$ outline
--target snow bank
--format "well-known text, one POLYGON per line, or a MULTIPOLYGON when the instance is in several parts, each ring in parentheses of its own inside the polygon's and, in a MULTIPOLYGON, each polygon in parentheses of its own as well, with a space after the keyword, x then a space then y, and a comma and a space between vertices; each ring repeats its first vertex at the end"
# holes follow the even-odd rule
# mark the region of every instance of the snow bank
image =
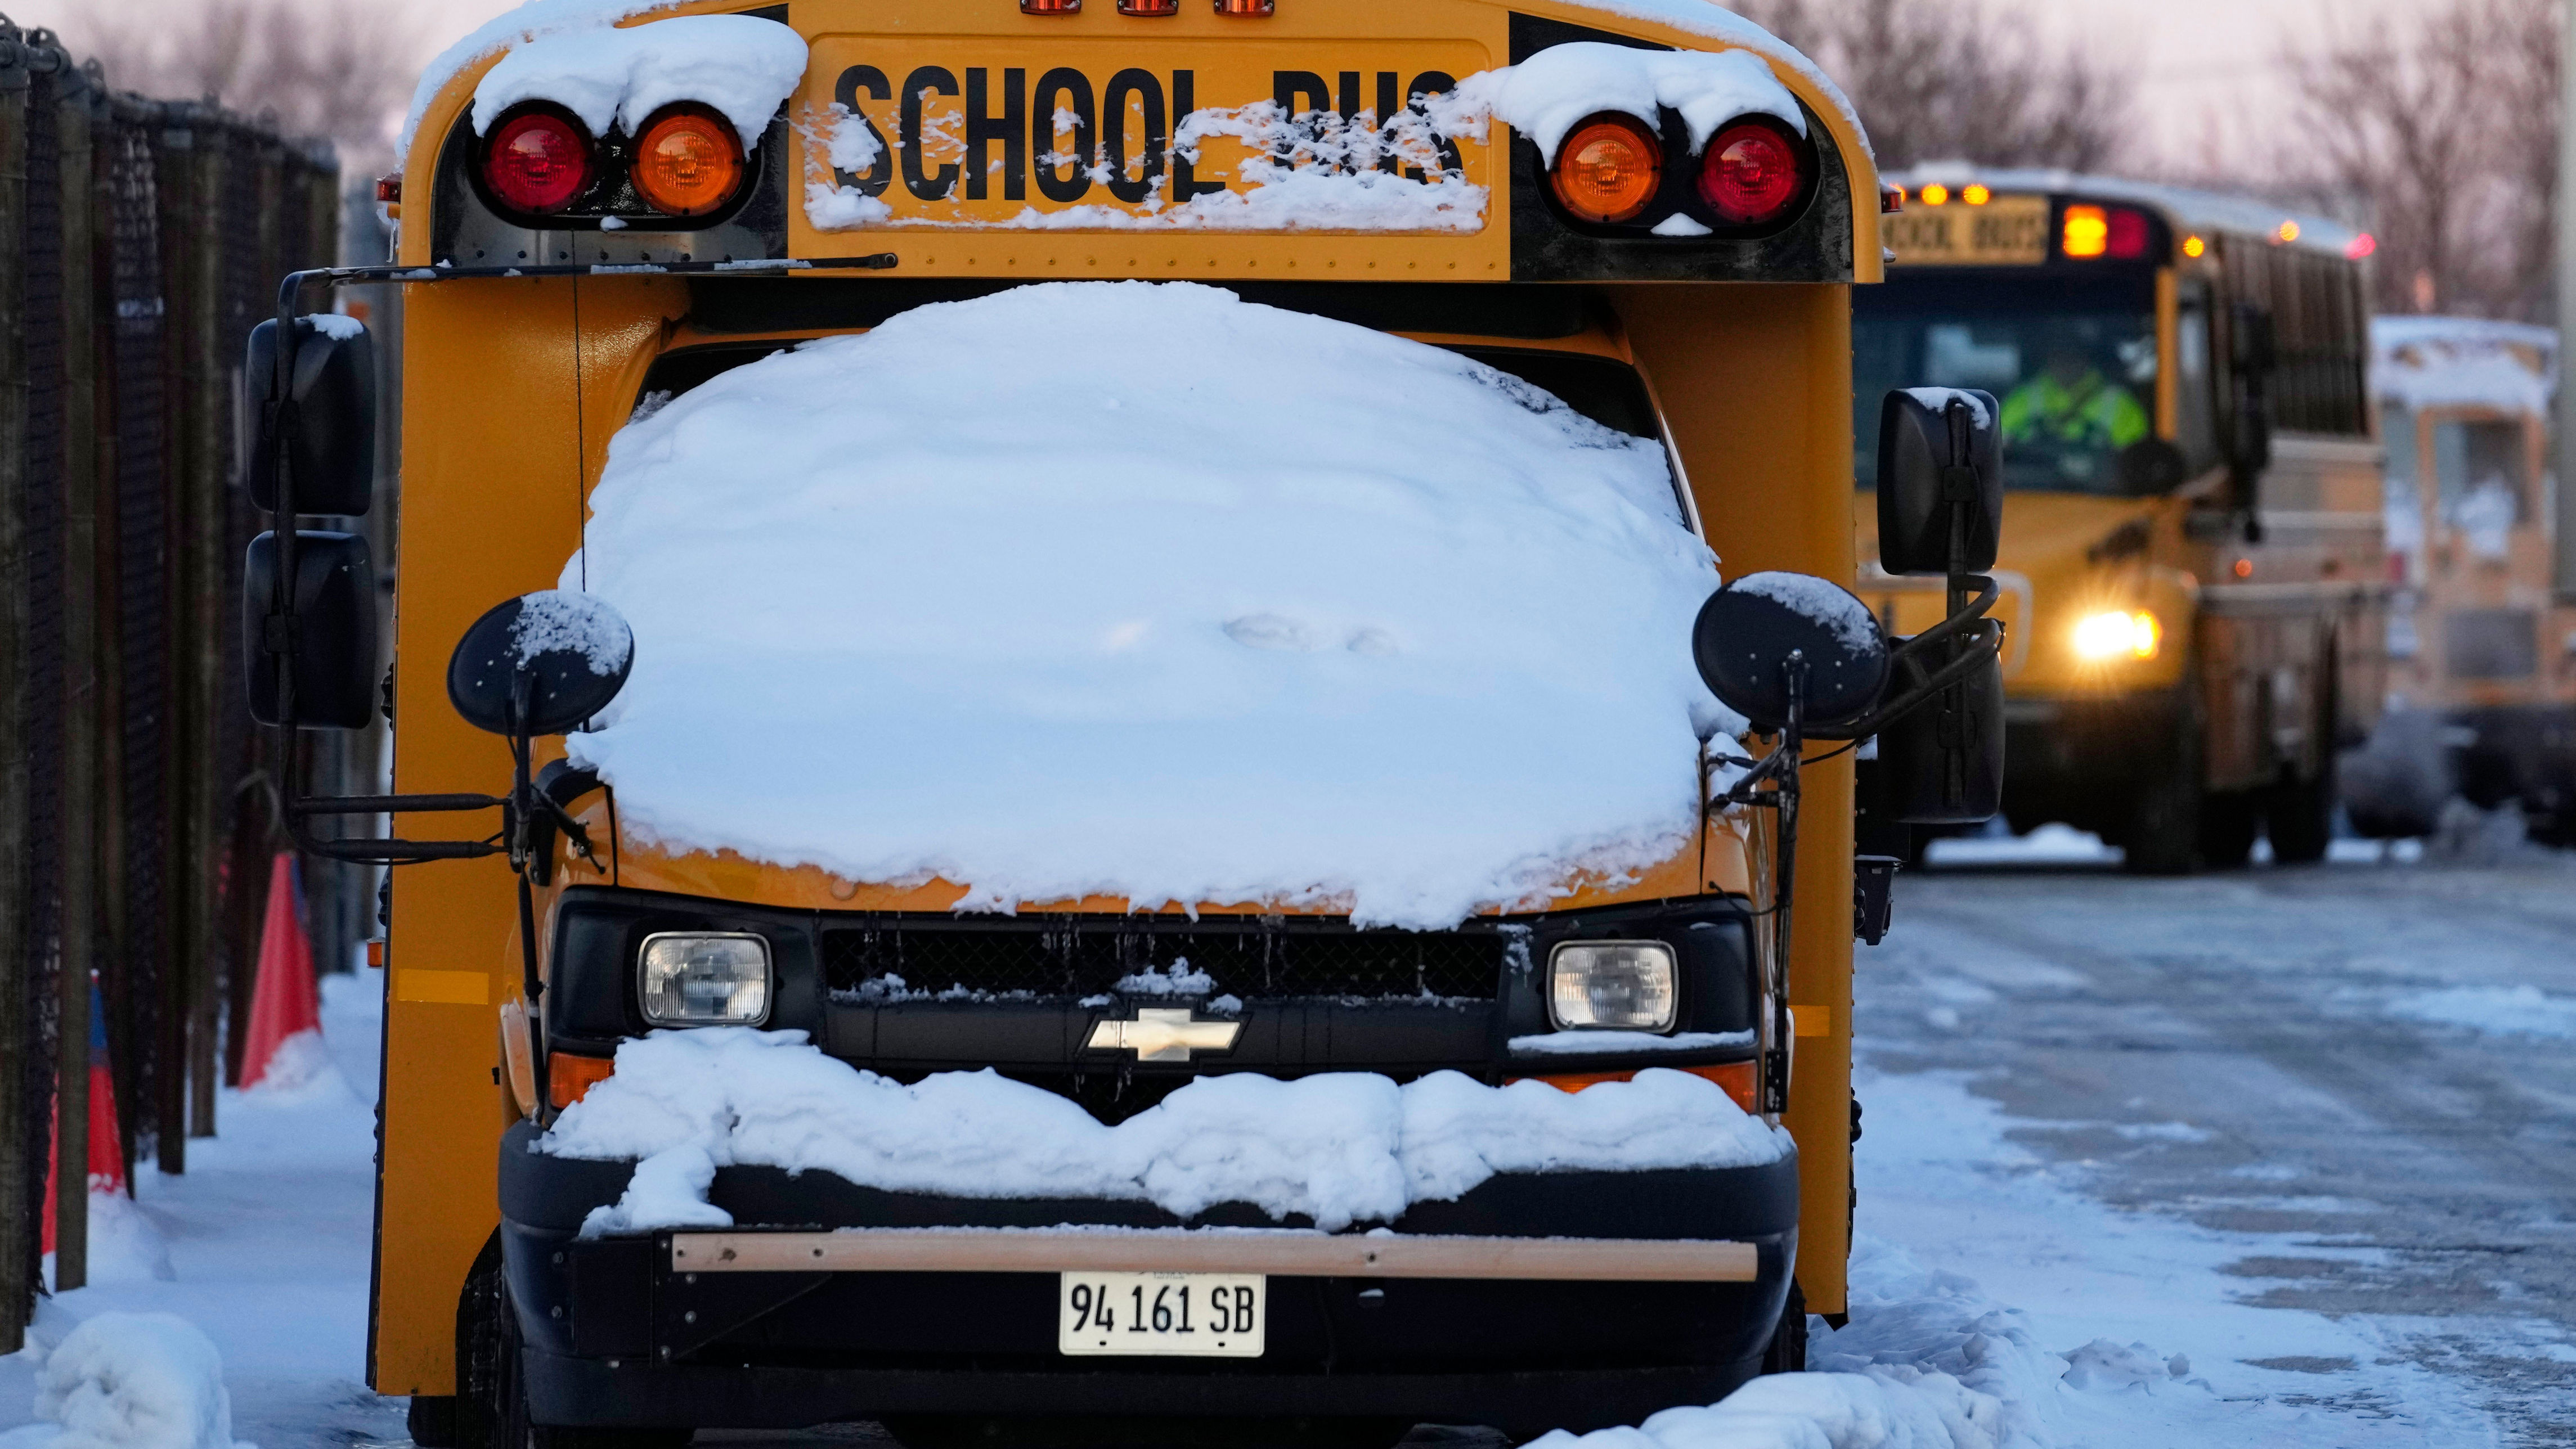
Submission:
POLYGON ((46 1422, 0 1435, 4 1449, 234 1449, 231 1433, 231 1409, 218 1353, 203 1332, 173 1314, 110 1312, 96 1315, 72 1329, 53 1350, 37 1374, 36 1412, 46 1422))
POLYGON ((1359 920, 1444 928, 1485 905, 1545 901, 1574 868, 1617 877, 1670 857, 1697 826, 1692 762, 1701 737, 1742 729, 1707 693, 1690 662, 1690 625, 1718 577, 1707 547, 1684 526, 1661 444, 1599 427, 1541 390, 1439 349, 1186 284, 1049 284, 901 314, 869 334, 822 339, 726 373, 619 431, 593 499, 584 552, 565 567, 630 621, 638 656, 615 721, 571 744, 617 788, 621 819, 651 841, 883 881, 936 877, 962 884, 961 909, 1109 894, 1139 902, 1254 901, 1347 907, 1359 920))
MULTIPOLYGON (((1669 1408, 1634 1428, 1616 1428, 1578 1436, 1559 1431, 1534 1442, 1529 1449, 2043 1449, 2046 1445, 2099 1445, 2102 1420, 2135 1417, 2122 1404, 2179 1392, 2207 1401, 2209 1386, 2181 1355, 2160 1356, 2142 1344, 2098 1339, 2061 1354, 2041 1348, 2021 1312, 1993 1304, 1967 1277, 1920 1268, 1903 1250, 1862 1234, 1853 1244, 1850 1324, 1836 1332, 1811 1319, 1810 1372, 1758 1377, 1715 1406, 1669 1408)), ((2147 1442, 2170 1442, 2151 1432, 2147 1442)))
POLYGON ((721 1226, 730 1220, 704 1200, 718 1164, 826 1171, 873 1188, 981 1198, 1072 1197, 1149 1201, 1186 1218, 1219 1203, 1251 1203, 1278 1219, 1301 1213, 1326 1230, 1399 1217, 1412 1202, 1455 1198, 1496 1173, 1741 1166, 1778 1161, 1789 1138, 1742 1112, 1713 1082, 1663 1069, 1571 1094, 1532 1081, 1495 1089, 1448 1071, 1401 1085, 1377 1074, 1333 1073, 1289 1081, 1248 1074, 1198 1078, 1119 1126, 1104 1126, 1073 1101, 987 1071, 934 1074, 911 1086, 846 1065, 805 1043, 803 1033, 718 1028, 656 1034, 619 1045, 615 1074, 564 1112, 536 1150, 578 1159, 642 1159, 624 1199, 591 1215, 588 1235, 670 1226, 721 1226))
POLYGON ((2386 1009, 2389 1015, 2406 1020, 2466 1028, 2490 1036, 2528 1036, 2576 1040, 2576 999, 2551 996, 2528 983, 2511 986, 2461 986, 2412 993, 2392 1000, 2386 1009))
POLYGON ((472 106, 472 128, 481 135, 503 111, 526 100, 545 100, 570 109, 594 135, 605 135, 615 123, 633 136, 656 109, 681 100, 707 105, 729 120, 747 150, 756 147, 770 120, 801 80, 809 55, 804 40, 785 24, 739 15, 693 15, 624 28, 587 28, 526 40, 498 61, 478 82, 472 106))
POLYGON ((1532 140, 1550 165, 1567 132, 1588 116, 1605 112, 1624 113, 1658 129, 1662 107, 1680 113, 1695 151, 1727 120, 1746 113, 1775 116, 1804 136, 1806 119, 1795 98, 1760 57, 1748 51, 1656 51, 1598 42, 1571 42, 1542 49, 1520 64, 1470 76, 1459 84, 1459 98, 1482 106, 1532 140))

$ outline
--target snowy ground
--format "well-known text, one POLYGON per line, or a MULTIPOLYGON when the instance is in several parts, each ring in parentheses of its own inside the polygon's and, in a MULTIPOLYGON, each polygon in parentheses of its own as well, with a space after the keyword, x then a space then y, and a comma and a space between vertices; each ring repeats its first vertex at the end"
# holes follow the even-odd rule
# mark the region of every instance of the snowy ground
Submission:
MULTIPOLYGON (((325 977, 323 1017, 336 1070, 289 1094, 226 1092, 217 1104, 218 1137, 188 1143, 188 1172, 171 1178, 144 1167, 135 1197, 140 1230, 106 1253, 94 1234, 91 1286, 41 1304, 31 1339, 50 1347, 80 1321, 113 1310, 177 1313, 206 1332, 221 1355, 232 1397, 234 1434, 265 1449, 404 1441, 403 1401, 377 1398, 363 1385, 373 1206, 373 1115, 380 1033, 379 974, 325 977), (168 1279, 154 1278, 151 1249, 166 1249, 168 1279)), ((36 1353, 0 1357, 0 1430, 32 1418, 36 1353)))
MULTIPOLYGON (((1809 1381, 1765 1406, 1792 1416, 1671 1416, 1607 1449, 1741 1445, 1852 1449, 1985 1444, 2077 1449, 2256 1444, 2308 1449, 2565 1444, 2576 1432, 2576 1073, 2576 857, 2534 855, 2484 867, 2358 862, 2177 881, 2138 881, 2045 840, 2020 846, 2022 864, 1941 867, 1900 881, 1896 934, 1860 958, 1862 1141, 1853 1323, 1815 1340, 1815 1367, 1873 1378, 1809 1381)), ((226 1097, 218 1140, 193 1143, 186 1178, 144 1177, 141 1214, 167 1248, 171 1279, 154 1280, 149 1251, 112 1253, 120 1272, 44 1308, 37 1337, 54 1342, 76 1321, 112 1309, 173 1310, 203 1327, 223 1352, 239 1437, 266 1447, 401 1443, 400 1406, 361 1387, 370 1210, 368 1118, 377 1029, 359 978, 333 981, 325 1012, 342 1079, 290 1100, 226 1097)), ((0 1358, 0 1429, 29 1418, 34 1362, 0 1358)))

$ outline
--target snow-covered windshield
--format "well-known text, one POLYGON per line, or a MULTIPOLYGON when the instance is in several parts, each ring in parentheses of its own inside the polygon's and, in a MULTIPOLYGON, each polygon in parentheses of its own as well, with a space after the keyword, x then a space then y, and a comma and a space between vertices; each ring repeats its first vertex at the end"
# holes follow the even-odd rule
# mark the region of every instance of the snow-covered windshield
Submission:
POLYGON ((2158 359, 2151 283, 2129 278, 2084 279, 1944 276, 1936 272, 1904 276, 1877 287, 1856 289, 1853 327, 1855 476, 1863 487, 1874 484, 1880 403, 1885 391, 1916 386, 1971 388, 1991 392, 2001 402, 2007 488, 2118 495, 2131 491, 2119 459, 2123 450, 2154 435, 2158 359))
POLYGON ((611 716, 573 746, 617 787, 621 821, 678 850, 723 850, 866 882, 951 880, 971 907, 1116 894, 1138 902, 1302 902, 1393 925, 1448 926, 1480 907, 1541 902, 1576 869, 1619 875, 1670 859, 1697 827, 1697 741, 1730 723, 1690 665, 1690 621, 1717 581, 1713 558, 1685 523, 1661 441, 1593 418, 1640 405, 1605 384, 1579 410, 1543 387, 1455 352, 1185 284, 1099 283, 1031 287, 903 312, 868 333, 825 338, 727 370, 648 410, 615 437, 566 586, 601 592, 634 626, 635 672, 611 716))

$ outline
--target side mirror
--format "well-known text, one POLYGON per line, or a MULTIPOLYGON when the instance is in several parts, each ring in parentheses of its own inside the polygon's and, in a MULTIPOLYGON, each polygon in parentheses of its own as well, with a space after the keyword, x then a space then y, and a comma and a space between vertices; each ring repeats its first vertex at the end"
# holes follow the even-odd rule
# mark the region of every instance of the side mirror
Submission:
MULTIPOLYGON (((1990 653, 1958 683, 1941 689, 1933 699, 1887 722, 1878 733, 1878 777, 1884 814, 1901 824, 1971 824, 1991 819, 2000 809, 2005 755, 2002 672, 1999 659, 1990 653)), ((1901 667, 1912 685, 1929 672, 1919 656, 1907 658, 1901 667)))
POLYGON ((2188 480, 2189 466, 2183 451, 2166 439, 2150 437, 2131 444, 2117 455, 2118 481, 2124 494, 2134 497, 2149 497, 2169 492, 2188 480))
POLYGON ((622 690, 633 663, 633 635, 620 614, 597 595, 550 589, 508 600, 486 612, 467 630, 451 657, 447 686, 452 704, 471 725, 495 734, 532 736, 562 734, 577 728, 606 708, 622 690))
POLYGON ((326 313, 295 318, 290 384, 281 396, 277 383, 278 326, 274 318, 261 323, 250 334, 244 377, 252 398, 249 482, 253 501, 264 511, 277 512, 279 453, 282 447, 292 478, 294 505, 297 514, 362 515, 370 507, 374 477, 377 377, 371 337, 362 322, 326 313))
POLYGON ((1802 670, 1800 722, 1803 729, 1829 728, 1856 719, 1877 703, 1884 691, 1889 667, 1888 651, 1875 617, 1863 601, 1831 581, 1799 573, 1766 572, 1747 575, 1711 595, 1696 618, 1693 633, 1694 661, 1713 694, 1764 733, 1777 733, 1789 723, 1792 677, 1802 670))
POLYGON ((1998 405, 1990 393, 1970 390, 1920 388, 1888 392, 1882 406, 1878 459, 1877 496, 1881 566, 1891 574, 1967 574, 1991 569, 1997 556, 2002 505, 2002 476, 1998 405))
MULTIPOLYGON (((301 530, 296 534, 292 645, 295 680, 294 724, 307 728, 363 729, 374 720, 378 706, 377 591, 368 545, 358 534, 301 530)), ((248 702, 254 718, 264 725, 281 724, 278 694, 280 655, 269 647, 275 620, 270 611, 278 580, 277 535, 272 531, 255 537, 246 554, 243 599, 244 654, 248 671, 248 702)))

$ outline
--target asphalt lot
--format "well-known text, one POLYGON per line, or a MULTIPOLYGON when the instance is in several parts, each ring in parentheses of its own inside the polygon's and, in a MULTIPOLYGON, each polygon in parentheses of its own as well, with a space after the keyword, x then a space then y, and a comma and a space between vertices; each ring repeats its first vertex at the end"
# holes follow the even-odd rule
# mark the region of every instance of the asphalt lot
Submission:
POLYGON ((2314 1376, 2313 1403, 2340 1414, 2373 1412, 2373 1368, 2407 1361, 2463 1380, 2513 1443, 2576 1443, 2576 856, 2525 852, 2504 865, 2343 864, 2152 881, 2098 866, 1933 868, 1900 880, 1894 933, 1858 956, 1856 1027, 1879 1091, 1903 1090, 1907 1074, 1952 1073, 2013 1120, 2012 1141, 2064 1169, 2114 1209, 2173 1219, 2261 1244, 2227 1265, 2241 1303, 2375 1320, 2392 1353, 2375 1364, 2344 1359, 2259 1361, 2262 1367, 2314 1376))

